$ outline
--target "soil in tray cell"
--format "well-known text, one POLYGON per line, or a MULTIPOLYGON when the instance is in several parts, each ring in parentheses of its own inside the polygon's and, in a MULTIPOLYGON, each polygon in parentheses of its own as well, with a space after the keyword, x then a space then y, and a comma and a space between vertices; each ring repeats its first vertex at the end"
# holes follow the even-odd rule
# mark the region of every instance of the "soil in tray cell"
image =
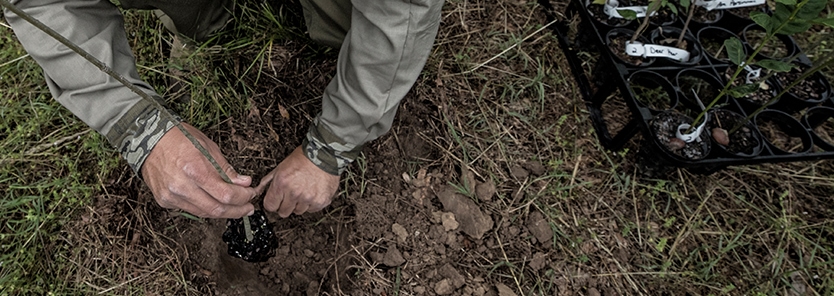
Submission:
POLYGON ((635 95, 635 99, 643 105, 651 109, 660 111, 671 109, 672 99, 668 92, 661 86, 656 86, 652 87, 634 83, 631 86, 635 95))
POLYGON ((681 114, 676 112, 664 112, 654 117, 651 122, 651 129, 659 143, 663 144, 667 150, 680 157, 691 160, 697 160, 705 158, 709 153, 709 149, 707 133, 702 133, 699 139, 690 143, 686 143, 676 137, 676 130, 678 126, 686 121, 691 121, 691 118, 687 118, 681 114))
MULTIPOLYGON (((813 75, 805 79, 800 82, 790 90, 791 94, 795 95, 797 99, 804 100, 819 101, 821 99, 821 94, 826 91, 825 85, 816 80, 813 75)), ((780 73, 776 76, 780 84, 786 87, 798 79, 803 73, 797 68, 793 68, 792 70, 786 73, 780 73)))
POLYGON ((608 45, 609 49, 618 57, 622 60, 627 63, 635 66, 639 66, 643 64, 645 59, 639 56, 631 56, 625 53, 625 45, 631 38, 631 36, 623 35, 619 34, 611 37, 611 41, 608 45))
MULTIPOLYGON (((700 23, 708 24, 716 22, 721 16, 722 12, 719 10, 715 10, 709 11, 704 8, 700 6, 695 5, 695 10, 693 14, 692 21, 700 23)), ((683 10, 679 9, 679 13, 683 14, 683 10)))
MULTIPOLYGON (((774 37, 768 40, 759 52, 758 57, 766 56, 775 59, 781 59, 789 56, 790 52, 786 44, 781 39, 774 37)), ((767 34, 764 30, 756 29, 751 29, 744 32, 744 36, 748 44, 754 49, 759 46, 767 34)))
MULTIPOLYGON (((773 98, 774 88, 766 81, 762 79, 768 75, 763 70, 758 81, 753 81, 751 82, 760 84, 757 90, 745 96, 744 98, 759 105, 763 105, 773 98)), ((740 85, 746 83, 746 72, 741 72, 733 82, 732 86, 735 87, 740 85)), ((724 73, 725 80, 730 80, 736 68, 734 67, 728 67, 724 73)))
POLYGON ((751 128, 742 124, 747 123, 744 116, 724 110, 717 110, 713 112, 708 125, 711 129, 711 134, 716 143, 718 143, 728 152, 732 154, 743 153, 748 155, 754 153, 755 149, 760 143, 751 128), (720 139, 722 132, 726 137, 726 145, 722 144, 720 139), (726 134, 734 129, 736 129, 733 133, 726 134))
POLYGON ((771 120, 765 119, 757 122, 761 134, 775 147, 787 152, 793 153, 802 152, 804 147, 803 144, 802 139, 798 137, 793 137, 785 131, 781 125, 771 120))
MULTIPOLYGON (((587 8, 592 17, 598 21, 604 24, 614 27, 619 27, 627 24, 631 21, 626 19, 620 18, 609 18, 609 16, 604 13, 604 6, 599 4, 589 4, 587 8)), ((629 6, 630 1, 620 1, 620 6, 629 6)))
POLYGON ((715 99, 720 91, 716 86, 712 85, 707 81, 699 77, 697 77, 683 74, 677 78, 678 86, 684 97, 687 107, 692 108, 699 108, 696 98, 700 100, 705 106, 715 99))
POLYGON ((730 13, 744 19, 750 19, 749 15, 750 15, 751 12, 756 11, 762 11, 764 7, 764 5, 759 5, 755 6, 752 6, 735 8, 731 9, 725 10, 725 13, 730 13))

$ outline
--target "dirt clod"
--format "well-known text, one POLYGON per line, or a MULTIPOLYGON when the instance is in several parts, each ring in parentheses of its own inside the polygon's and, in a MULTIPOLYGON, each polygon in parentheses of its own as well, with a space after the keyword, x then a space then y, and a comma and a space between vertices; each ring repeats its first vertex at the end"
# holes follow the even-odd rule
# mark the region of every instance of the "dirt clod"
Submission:
POLYGON ((487 202, 491 201, 497 190, 495 184, 490 180, 485 181, 487 182, 479 183, 476 187, 475 192, 478 198, 482 201, 487 202))
POLYGON ((401 225, 395 222, 392 226, 392 230, 395 235, 397 236, 398 240, 400 243, 405 242, 408 236, 408 233, 406 229, 401 225))
POLYGON ((530 174, 527 170, 520 166, 512 166, 510 169, 510 174, 515 178, 518 180, 523 180, 527 178, 530 174))
POLYGON ((523 168, 530 172, 533 176, 541 176, 545 174, 546 172, 546 168, 544 165, 537 161, 528 161, 523 164, 522 163, 523 168))
POLYGON ((553 232, 548 221, 544 218, 543 214, 538 211, 532 211, 529 216, 528 220, 527 227, 530 233, 535 237, 537 241, 545 245, 550 245, 549 243, 553 236, 553 232))
POLYGON ((546 254, 545 254, 541 252, 538 252, 534 254, 532 259, 529 265, 531 269, 535 271, 539 271, 540 270, 545 266, 546 262, 546 254))
POLYGON ((438 274, 444 278, 449 280, 451 284, 454 289, 458 289, 462 287, 465 283, 465 277, 460 274, 451 264, 446 264, 439 269, 438 274))
POLYGON ((498 292, 498 296, 516 296, 516 295, 511 288, 504 284, 500 283, 496 284, 496 289, 498 292))
POLYGON ((406 261, 403 257, 402 253, 395 247, 391 246, 393 247, 389 247, 386 253, 383 258, 382 263, 390 267, 394 267, 402 265, 406 261))
POLYGON ((458 193, 452 187, 448 187, 439 193, 438 197, 442 204, 445 210, 454 213, 462 231, 476 239, 481 239, 485 233, 493 227, 493 221, 491 217, 483 212, 472 200, 458 193))
POLYGON ((435 284, 435 293, 439 295, 449 295, 453 293, 454 292, 454 288, 453 288, 450 280, 448 279, 443 279, 435 284))

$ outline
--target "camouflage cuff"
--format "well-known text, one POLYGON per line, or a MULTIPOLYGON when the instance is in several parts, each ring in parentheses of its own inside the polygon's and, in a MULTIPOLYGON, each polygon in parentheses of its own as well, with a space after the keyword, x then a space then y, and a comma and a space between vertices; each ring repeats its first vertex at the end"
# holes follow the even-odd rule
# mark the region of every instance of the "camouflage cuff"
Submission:
MULTIPOLYGON (((167 131, 175 127, 176 124, 181 121, 181 118, 171 111, 167 111, 174 116, 173 121, 162 115, 160 111, 151 103, 143 100, 132 107, 111 129, 106 136, 110 143, 116 147, 121 153, 135 173, 141 178, 141 168, 145 160, 151 151, 167 131)), ((161 102, 160 98, 156 97, 154 98, 161 102)))
POLYGON ((311 126, 302 144, 305 154, 313 163, 326 172, 335 175, 340 175, 359 155, 363 145, 348 144, 334 134, 322 124, 317 117, 311 126))

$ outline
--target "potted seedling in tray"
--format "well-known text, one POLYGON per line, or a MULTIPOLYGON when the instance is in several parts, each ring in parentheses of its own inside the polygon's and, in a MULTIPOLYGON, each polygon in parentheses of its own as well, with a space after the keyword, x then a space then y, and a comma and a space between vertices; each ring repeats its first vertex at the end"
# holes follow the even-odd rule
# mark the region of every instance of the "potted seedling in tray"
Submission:
MULTIPOLYGON (((730 95, 735 98, 740 98, 759 90, 762 83, 758 81, 751 83, 748 78, 748 83, 739 85, 735 83, 742 73, 746 71, 750 74, 750 66, 754 65, 775 72, 788 72, 792 67, 787 61, 767 59, 759 60, 754 59, 767 43, 778 34, 790 35, 805 31, 814 23, 818 23, 834 26, 834 20, 830 19, 819 18, 820 13, 826 4, 825 0, 805 0, 798 2, 790 0, 780 0, 772 16, 762 13, 753 12, 750 17, 760 26, 765 29, 766 33, 750 55, 746 57, 740 40, 736 38, 726 39, 725 44, 729 58, 735 66, 735 70, 727 80, 722 89, 709 105, 691 122, 681 126, 686 126, 684 135, 699 132, 692 126, 698 126, 710 122, 709 115, 718 102, 726 95, 730 95)), ((734 144, 730 141, 740 137, 734 134, 738 132, 746 133, 750 127, 749 123, 755 116, 758 129, 764 133, 762 129, 773 128, 763 124, 759 127, 758 122, 776 126, 788 134, 795 133, 789 129, 802 128, 798 124, 794 124, 790 119, 782 119, 785 116, 768 114, 759 120, 758 114, 765 110, 768 106, 777 101, 791 89, 825 67, 834 63, 834 59, 830 54, 825 57, 820 58, 814 66, 809 68, 778 93, 742 120, 732 120, 736 122, 728 130, 726 122, 705 129, 711 131, 714 141, 725 146, 734 144), (773 118, 778 118, 778 120, 768 120, 773 118)), ((693 140, 691 137, 680 140, 693 140)), ((770 112, 775 114, 780 112, 770 112)))

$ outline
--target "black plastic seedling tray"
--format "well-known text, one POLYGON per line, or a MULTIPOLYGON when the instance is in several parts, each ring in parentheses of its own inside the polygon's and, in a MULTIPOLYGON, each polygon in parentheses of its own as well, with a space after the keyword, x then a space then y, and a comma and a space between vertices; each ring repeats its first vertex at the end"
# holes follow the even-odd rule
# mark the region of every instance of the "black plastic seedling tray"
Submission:
MULTIPOLYGON (((720 12, 714 22, 706 23, 691 22, 686 38, 694 57, 685 63, 676 62, 665 58, 650 59, 638 65, 627 63, 611 52, 606 37, 637 29, 638 21, 605 23, 593 17, 587 7, 587 0, 571 0, 563 14, 556 11, 548 0, 540 0, 549 22, 558 19, 552 26, 589 111, 593 126, 603 147, 610 150, 621 150, 637 133, 642 133, 641 150, 659 165, 669 167, 684 167, 700 173, 710 173, 732 165, 815 160, 834 158, 834 143, 831 139, 834 129, 834 103, 831 95, 831 86, 821 74, 818 78, 825 89, 819 92, 814 100, 799 100, 785 96, 757 115, 743 127, 744 132, 757 138, 743 151, 728 151, 727 147, 716 144, 712 136, 703 137, 701 144, 707 150, 706 154, 692 159, 679 155, 687 152, 669 150, 667 142, 658 139, 653 131, 660 125, 659 118, 664 117, 669 110, 682 110, 697 114, 700 108, 690 94, 685 93, 680 86, 692 79, 700 79, 717 87, 716 94, 728 79, 727 70, 736 66, 705 51, 701 40, 730 35, 745 36, 745 30, 756 30, 755 22, 725 10, 720 12), (636 86, 661 89, 665 92, 659 106, 639 100, 635 92, 636 86), (616 118, 606 120, 606 110, 602 105, 617 100, 630 111, 628 119, 616 118), (795 145, 779 145, 771 143, 773 131, 779 131, 783 139, 793 141, 795 145), (612 132, 611 126, 619 127, 612 132)), ((761 106, 744 99, 736 99, 728 96, 719 104, 722 114, 732 111, 743 118, 761 106)), ((680 32, 685 20, 679 17, 662 24, 653 24, 642 36, 649 39, 661 32, 680 32)), ((791 37, 779 36, 788 56, 800 50, 791 37)), ((774 96, 780 84, 775 76, 766 82, 773 87, 770 94, 774 96)), ((795 63, 810 65, 808 58, 801 54, 795 63)), ((749 53, 753 47, 740 37, 749 53)), ((714 98, 700 98, 706 105, 714 98)), ((721 124, 720 119, 707 125, 721 124)))

